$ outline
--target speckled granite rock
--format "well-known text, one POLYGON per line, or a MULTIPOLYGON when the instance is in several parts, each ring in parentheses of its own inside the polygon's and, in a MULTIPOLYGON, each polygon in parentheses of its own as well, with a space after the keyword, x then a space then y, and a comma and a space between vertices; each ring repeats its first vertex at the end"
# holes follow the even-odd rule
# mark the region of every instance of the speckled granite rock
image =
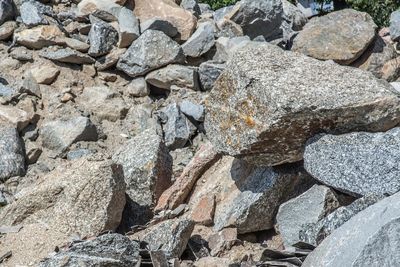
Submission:
POLYGON ((399 167, 400 156, 398 152, 400 148, 400 128, 395 128, 383 133, 371 133, 359 132, 340 135, 327 135, 310 140, 310 142, 306 147, 304 157, 304 165, 307 171, 315 178, 327 185, 349 194, 356 195, 365 195, 370 193, 381 194, 394 194, 400 190, 400 182, 398 178, 400 174, 400 165, 399 167))
POLYGON ((215 84, 206 105, 207 111, 205 125, 210 140, 219 151, 257 164, 274 165, 302 160, 305 142, 315 134, 322 131, 341 133, 358 130, 367 130, 376 131, 390 129, 400 122, 400 96, 388 83, 377 79, 371 74, 355 68, 340 66, 331 62, 319 61, 300 54, 282 50, 270 44, 253 42, 238 50, 228 63, 226 68, 215 84))
POLYGON ((104 55, 111 51, 114 45, 116 45, 118 41, 118 32, 109 24, 91 15, 91 21, 92 25, 88 36, 89 40, 90 46, 88 53, 91 56, 96 57, 104 55))
POLYGON ((20 176, 25 174, 25 155, 24 146, 23 142, 18 133, 17 129, 12 127, 8 127, 0 124, 0 181, 4 181, 13 176, 20 176))

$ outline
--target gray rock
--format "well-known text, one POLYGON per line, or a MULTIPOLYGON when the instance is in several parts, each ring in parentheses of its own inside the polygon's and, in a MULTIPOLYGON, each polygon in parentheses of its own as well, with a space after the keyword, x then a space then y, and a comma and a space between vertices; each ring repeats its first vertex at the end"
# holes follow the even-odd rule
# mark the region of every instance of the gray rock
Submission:
POLYGON ((91 57, 87 55, 69 48, 64 48, 66 49, 59 49, 56 51, 45 50, 41 52, 40 51, 40 56, 51 60, 65 63, 80 64, 91 64, 95 63, 95 60, 91 57))
POLYGON ((280 234, 283 240, 286 249, 288 249, 292 246, 300 241, 299 234, 304 228, 303 224, 316 223, 335 209, 339 207, 339 203, 333 191, 328 188, 328 187, 320 185, 314 185, 314 186, 301 195, 284 203, 280 206, 276 217, 277 223, 275 227, 280 234))
POLYGON ((139 22, 138 20, 132 11, 133 10, 127 9, 129 8, 122 7, 117 15, 119 28, 119 36, 118 47, 123 48, 129 47, 135 39, 136 40, 140 35, 139 22))
POLYGON ((128 85, 124 87, 124 93, 126 93, 131 96, 136 97, 144 97, 149 95, 150 93, 150 89, 147 83, 146 82, 145 78, 141 77, 140 77, 133 79, 128 85))
POLYGON ((182 0, 180 4, 181 7, 186 10, 190 11, 194 15, 197 17, 199 17, 201 13, 200 7, 198 1, 199 0, 182 0))
POLYGON ((140 262, 139 249, 139 243, 135 241, 131 241, 128 237, 118 234, 107 234, 99 236, 95 239, 73 244, 68 250, 60 252, 53 256, 42 261, 39 265, 39 267, 58 267, 65 266, 63 267, 84 266, 103 266, 126 267, 136 266, 137 263, 140 262))
POLYGON ((11 20, 13 20, 16 15, 16 8, 14 4, 13 0, 0 0, 0 26, 5 22, 11 20))
POLYGON ((212 89, 214 85, 215 82, 218 78, 225 68, 225 64, 224 63, 220 63, 213 61, 206 61, 199 66, 199 71, 198 69, 201 87, 203 91, 208 91, 212 89))
POLYGON ((164 33, 168 36, 172 38, 176 36, 178 34, 178 30, 177 29, 171 22, 157 18, 153 18, 140 23, 141 31, 143 33, 147 30, 155 30, 160 31, 164 33))
POLYGON ((186 115, 194 119, 199 122, 204 121, 205 110, 203 106, 201 105, 195 104, 187 100, 183 100, 179 105, 181 111, 186 115))
POLYGON ((93 151, 89 149, 76 149, 78 150, 69 151, 67 154, 67 159, 70 160, 75 160, 94 153, 93 152, 93 151))
POLYGON ((322 131, 337 133, 344 133, 357 130, 384 131, 397 125, 400 119, 399 94, 387 83, 376 78, 370 73, 355 68, 340 66, 331 62, 319 61, 303 55, 284 50, 267 43, 252 43, 237 51, 215 84, 206 105, 207 112, 205 122, 206 131, 217 150, 252 162, 269 166, 302 160, 305 143, 309 138, 322 131))
POLYGON ((199 3, 200 13, 202 15, 208 14, 212 14, 213 12, 213 11, 210 5, 205 3, 199 3))
POLYGON ((190 138, 191 134, 190 125, 189 127, 190 122, 184 115, 181 111, 179 107, 175 102, 162 109, 161 112, 163 127, 165 143, 170 150, 174 150, 179 148, 183 148, 187 143, 190 138))
POLYGON ((12 36, 14 32, 18 27, 17 23, 14 21, 10 21, 6 22, 1 25, 0 26, 0 40, 3 41, 8 39, 12 36))
POLYGON ((37 82, 35 78, 33 77, 31 73, 27 73, 29 74, 24 78, 21 85, 19 89, 19 93, 26 93, 30 95, 35 95, 33 96, 41 97, 41 93, 40 86, 37 82))
POLYGON ((307 17, 305 15, 299 8, 288 1, 286 0, 282 0, 283 9, 284 15, 284 17, 290 24, 291 29, 295 31, 301 31, 303 27, 308 21, 307 17))
POLYGON ((8 202, 3 192, 0 190, 0 207, 7 205, 8 202))
POLYGON ((325 238, 359 212, 374 204, 385 197, 382 195, 373 195, 366 195, 366 196, 356 200, 348 206, 340 207, 322 219, 317 222, 311 223, 305 223, 299 233, 298 237, 300 241, 316 246, 320 244, 325 238))
POLYGON ((109 24, 101 20, 91 16, 91 21, 92 23, 88 38, 90 46, 88 53, 91 56, 96 57, 104 55, 111 51, 114 45, 116 45, 118 41, 118 32, 109 24))
POLYGON ((146 82, 152 85, 162 89, 171 90, 171 87, 186 88, 196 90, 200 90, 199 79, 198 74, 196 69, 192 67, 189 67, 181 65, 172 64, 163 68, 153 71, 146 75, 146 82))
POLYGON ((304 157, 304 165, 307 171, 315 178, 325 184, 343 192, 358 196, 372 193, 377 194, 394 194, 400 190, 400 182, 397 178, 400 173, 400 166, 398 166, 399 156, 397 152, 400 147, 400 128, 395 128, 383 133, 371 133, 359 132, 340 135, 327 135, 311 139, 305 150, 304 157))
POLYGON ((153 30, 147 30, 136 40, 132 44, 126 52, 121 57, 117 65, 118 69, 123 71, 132 77, 135 77, 143 75, 153 70, 172 63, 180 63, 184 61, 184 55, 181 47, 174 41, 162 32, 153 30))
POLYGON ((390 17, 390 28, 389 26, 390 32, 390 36, 393 41, 399 41, 400 39, 400 11, 398 10, 392 13, 390 17))
POLYGON ((24 145, 22 140, 19 135, 17 129, 13 128, 3 125, 1 125, 0 130, 0 181, 4 182, 6 180, 14 176, 23 176, 25 173, 25 156, 24 145))
POLYGON ((231 6, 228 6, 215 10, 213 17, 215 22, 217 22, 222 19, 228 14, 232 11, 235 6, 233 5, 229 5, 231 6))
POLYGON ((156 251, 160 249, 165 252, 168 258, 179 258, 182 254, 185 249, 194 228, 195 223, 193 221, 185 219, 177 219, 165 221, 161 223, 150 228, 148 233, 145 234, 142 240, 148 244, 151 251, 156 251))
POLYGON ((243 36, 243 31, 240 25, 239 25, 232 21, 228 19, 225 18, 221 20, 217 23, 218 32, 217 35, 219 37, 225 37, 232 38, 236 37, 243 36))
POLYGON ((225 17, 233 21, 241 26, 244 34, 248 36, 252 39, 260 35, 264 36, 268 41, 277 38, 282 34, 281 25, 284 14, 281 0, 262 1, 256 0, 242 0, 235 5, 235 7, 225 17))
POLYGON ((17 90, 16 90, 9 86, 5 85, 4 85, 0 83, 0 97, 6 98, 8 99, 12 98, 12 97, 17 95, 17 90))
POLYGON ((230 38, 225 37, 221 37, 217 39, 215 44, 216 46, 216 50, 217 50, 213 58, 214 61, 221 62, 225 62, 233 55, 234 55, 236 50, 241 48, 248 44, 250 40, 248 36, 242 36, 238 37, 230 38))
POLYGON ((306 259, 302 266, 307 267, 318 267, 322 266, 327 267, 347 266, 352 267, 374 266, 387 267, 396 266, 400 265, 399 235, 400 231, 400 192, 394 195, 386 198, 360 212, 336 230, 321 243, 306 259))
POLYGON ((210 21, 199 23, 198 27, 191 37, 181 46, 185 55, 196 58, 206 53, 214 46, 215 42, 215 34, 216 28, 214 22, 210 21))
POLYGON ((46 122, 43 124, 40 131, 42 139, 42 144, 44 147, 59 153, 65 152, 71 144, 81 141, 97 141, 98 136, 96 128, 88 118, 84 117, 77 117, 72 119, 66 120, 58 120, 46 122))
POLYGON ((20 12, 22 20, 23 23, 29 27, 31 27, 39 25, 47 25, 49 24, 48 20, 42 15, 49 15, 53 14, 52 9, 50 6, 46 6, 38 1, 30 0, 22 3, 20 7, 20 12))

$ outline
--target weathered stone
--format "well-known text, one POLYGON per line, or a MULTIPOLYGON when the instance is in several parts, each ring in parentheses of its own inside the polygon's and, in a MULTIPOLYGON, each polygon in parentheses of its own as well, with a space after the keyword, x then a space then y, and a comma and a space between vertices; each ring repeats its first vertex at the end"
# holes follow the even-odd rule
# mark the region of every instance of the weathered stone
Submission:
POLYGON ((27 164, 33 164, 37 162, 42 152, 42 149, 37 144, 30 141, 26 141, 25 143, 26 159, 27 164))
POLYGON ((20 131, 23 129, 34 119, 35 115, 18 108, 11 106, 0 105, 0 122, 3 122, 10 123, 14 126, 20 131))
POLYGON ((179 38, 183 41, 187 40, 192 34, 196 27, 197 22, 196 17, 192 15, 189 11, 184 10, 172 1, 168 0, 135 0, 135 7, 134 11, 136 16, 138 17, 140 21, 145 21, 149 19, 157 18, 169 21, 174 27, 176 27, 180 35, 179 38))
POLYGON ((264 36, 266 40, 274 39, 280 36, 282 32, 281 27, 283 15, 283 8, 281 0, 262 1, 256 0, 240 0, 234 7, 225 17, 233 21, 241 26, 244 34, 248 36, 252 39, 260 35, 264 36))
POLYGON ((361 198, 356 200, 348 206, 340 207, 333 212, 328 215, 324 218, 314 223, 308 223, 304 225, 298 236, 301 241, 315 246, 319 245, 322 241, 334 231, 350 219, 359 212, 374 204, 385 197, 382 195, 373 195, 367 195, 361 198))
POLYGON ((159 31, 147 30, 136 40, 132 44, 126 52, 121 57, 116 67, 133 77, 143 75, 153 70, 172 63, 179 63, 184 61, 184 55, 182 49, 178 44, 163 33, 159 31))
POLYGON ((77 40, 78 39, 69 38, 65 38, 64 41, 66 45, 74 50, 76 50, 80 52, 84 52, 84 53, 88 51, 90 47, 90 45, 81 41, 77 40))
POLYGON ((7 21, 12 20, 13 20, 16 15, 16 8, 14 4, 13 0, 0 0, 0 25, 1 25, 7 21))
POLYGON ((120 56, 126 52, 126 49, 113 49, 110 53, 103 57, 97 59, 95 66, 98 71, 102 71, 110 68, 115 66, 116 65, 118 61, 120 56))
POLYGON ((16 28, 18 27, 16 22, 12 21, 8 21, 10 22, 5 22, 4 24, 0 25, 0 41, 3 41, 9 39, 13 34, 16 28))
POLYGON ((16 129, 12 127, 8 127, 3 124, 0 128, 0 181, 4 182, 6 180, 13 176, 23 176, 25 173, 25 156, 24 145, 16 129))
POLYGON ((119 36, 118 47, 123 48, 129 47, 132 43, 132 42, 138 38, 140 34, 139 25, 139 21, 130 9, 124 7, 119 10, 117 17, 118 19, 118 26, 119 32, 118 30, 119 36))
POLYGON ((116 45, 118 41, 118 32, 109 24, 91 15, 91 19, 92 25, 88 36, 90 47, 88 53, 91 56, 96 57, 104 55, 111 51, 114 45, 116 45))
POLYGON ((201 11, 199 5, 198 0, 182 0, 180 4, 180 6, 184 9, 189 11, 194 15, 197 17, 199 17, 201 13, 201 11))
POLYGON ((199 3, 200 13, 202 15, 211 15, 211 16, 213 15, 213 11, 210 5, 205 3, 199 3))
POLYGON ((203 225, 208 226, 212 225, 214 217, 216 201, 215 203, 215 197, 216 196, 213 195, 209 196, 205 196, 199 200, 199 201, 195 206, 191 214, 191 219, 195 222, 203 225))
POLYGON ((233 245, 237 242, 237 229, 235 228, 225 228, 219 232, 212 235, 208 238, 208 244, 211 250, 210 252, 211 256, 220 256, 224 251, 229 250, 231 249, 233 245))
POLYGON ((33 59, 33 55, 32 51, 29 50, 24 47, 15 47, 10 54, 12 58, 13 58, 20 61, 32 61, 33 59))
POLYGON ((392 13, 390 17, 390 36, 393 41, 399 41, 400 39, 400 11, 398 10, 392 13))
POLYGON ((313 138, 306 147, 304 155, 304 165, 307 171, 315 178, 323 183, 349 194, 356 195, 365 195, 370 193, 381 194, 394 194, 400 190, 400 184, 397 178, 400 171, 397 162, 399 160, 397 151, 400 147, 400 128, 395 128, 383 133, 371 133, 359 132, 340 135, 327 135, 313 138))
POLYGON ((205 110, 203 106, 195 104, 187 100, 183 100, 179 105, 181 111, 187 116, 194 119, 194 120, 199 121, 199 122, 204 121, 205 110))
POLYGON ((199 24, 197 29, 193 34, 182 46, 183 51, 186 56, 195 57, 199 57, 207 52, 214 46, 215 42, 215 37, 214 37, 216 29, 214 22, 210 21, 204 22, 199 24))
POLYGON ((233 55, 235 55, 236 50, 243 47, 248 44, 250 40, 248 36, 242 36, 238 37, 230 38, 225 37, 221 37, 217 39, 215 44, 217 50, 213 58, 214 61, 219 62, 225 62, 233 55))
POLYGON ((304 229, 304 225, 310 223, 316 223, 335 209, 339 207, 339 203, 333 191, 331 191, 328 187, 320 185, 314 185, 312 188, 296 198, 282 204, 279 208, 276 219, 277 220, 276 229, 281 235, 286 249, 289 249, 293 245, 300 241, 299 236, 300 231, 304 229))
POLYGON ((88 118, 84 117, 78 117, 67 120, 58 120, 45 122, 42 126, 41 129, 42 144, 44 147, 59 153, 65 152, 71 144, 81 141, 97 141, 98 136, 96 128, 88 118))
POLYGON ((135 266, 140 261, 139 250, 139 244, 135 241, 131 241, 128 237, 118 234, 105 234, 94 239, 79 243, 73 244, 68 250, 60 252, 53 256, 42 261, 38 267, 78 266, 80 265, 89 266, 109 266, 126 267, 135 266))
POLYGON ((202 90, 207 91, 211 90, 213 87, 215 82, 218 78, 225 68, 225 64, 212 61, 206 61, 199 66, 199 77, 202 90))
POLYGON ((22 31, 15 34, 16 39, 19 44, 31 49, 39 49, 50 46, 55 45, 60 45, 64 44, 64 40, 65 34, 55 25, 44 25, 42 26, 38 26, 31 29, 26 29, 22 31))
POLYGON ((52 15, 53 11, 51 7, 43 4, 37 1, 31 0, 22 3, 20 7, 20 12, 22 20, 23 23, 28 26, 31 27, 39 25, 47 25, 49 24, 48 20, 42 15, 52 15))
POLYGON ((230 60, 226 69, 217 81, 206 104, 207 112, 205 122, 205 127, 210 139, 219 151, 263 165, 276 165, 288 162, 294 162, 302 160, 305 142, 311 137, 321 131, 337 133, 343 133, 356 130, 383 131, 393 127, 399 123, 399 94, 395 92, 389 84, 377 79, 371 74, 355 68, 340 66, 331 62, 319 61, 297 53, 286 51, 267 43, 252 43, 237 51, 234 57, 230 60))
POLYGON ((187 67, 187 66, 171 64, 163 68, 153 71, 146 75, 146 82, 152 85, 162 89, 171 90, 171 87, 174 86, 181 88, 186 88, 196 90, 200 90, 199 79, 198 74, 196 69, 192 67, 187 67))
POLYGON ((295 39, 291 50, 296 51, 315 58, 323 60, 333 60, 340 64, 348 65, 357 59, 368 47, 371 44, 375 37, 377 27, 369 14, 349 9, 333 12, 324 16, 315 18, 308 23, 295 39), (340 31, 336 30, 340 27, 340 31))
POLYGON ((69 48, 64 48, 66 49, 59 49, 56 51, 51 51, 47 50, 40 52, 40 56, 51 60, 65 63, 80 64, 92 64, 96 61, 93 58, 87 55, 69 48))
POLYGON ((83 160, 71 161, 61 165, 45 176, 40 178, 34 185, 19 193, 18 199, 4 208, 0 214, 0 218, 3 225, 11 225, 28 224, 40 222, 47 225, 49 229, 56 230, 61 233, 72 234, 77 234, 82 237, 97 235, 108 230, 113 231, 119 225, 123 208, 125 204, 125 190, 124 175, 121 166, 108 161, 91 161, 84 159, 83 160))
POLYGON ((295 31, 299 31, 303 29, 303 27, 308 21, 307 17, 304 14, 299 8, 288 1, 286 0, 282 0, 283 11, 284 13, 284 18, 290 22, 291 29, 295 31))
POLYGON ((214 13, 213 17, 215 22, 217 22, 224 18, 227 15, 232 11, 235 6, 234 5, 230 5, 230 6, 223 7, 219 9, 217 9, 214 13))
MULTIPOLYGON (((37 79, 42 82, 45 81, 51 81, 51 76, 55 75, 55 73, 51 74, 52 70, 51 70, 43 76, 41 76, 41 73, 36 72, 34 68, 30 73, 29 71, 23 80, 22 84, 19 89, 19 93, 25 93, 27 94, 36 96, 40 98, 41 96, 41 92, 39 82, 38 84, 37 79), (34 77, 35 74, 38 77, 34 77)), ((57 74, 53 80, 57 77, 58 73, 57 74)))
POLYGON ((145 78, 141 77, 133 79, 125 88, 124 86, 124 93, 126 93, 131 96, 136 97, 144 97, 149 95, 150 93, 150 89, 147 83, 146 82, 145 78))
POLYGON ((217 36, 220 37, 225 37, 232 38, 240 36, 243 36, 243 31, 240 25, 236 24, 236 23, 228 19, 225 18, 218 21, 217 25, 218 31, 217 36))
POLYGON ((81 0, 77 6, 78 10, 78 13, 85 16, 93 14, 108 18, 112 20, 116 20, 115 16, 114 15, 121 7, 122 4, 123 6, 123 1, 113 0, 81 0))
POLYGON ((235 264, 234 261, 228 258, 216 257, 211 257, 207 256, 209 257, 204 257, 199 259, 193 263, 193 266, 198 267, 212 267, 229 266, 233 264, 235 264))
POLYGON ((396 81, 400 76, 400 57, 396 57, 396 58, 390 60, 385 63, 382 68, 382 76, 381 78, 386 80, 390 82, 392 81, 396 81))
POLYGON ((141 23, 140 26, 142 33, 146 31, 147 30, 154 30, 161 31, 171 38, 175 37, 178 33, 178 31, 176 27, 167 20, 165 20, 157 18, 151 18, 141 23))
POLYGON ((0 83, 0 97, 7 98, 5 99, 10 99, 17 95, 17 91, 11 87, 9 86, 4 85, 0 83))
POLYGON ((321 243, 306 259, 302 266, 307 267, 313 266, 318 267, 323 266, 327 267, 340 266, 358 267, 367 266, 396 266, 400 264, 400 256, 398 248, 399 235, 400 231, 399 227, 400 219, 400 192, 390 197, 384 199, 364 210, 360 212, 336 230, 321 243))
POLYGON ((40 66, 31 70, 31 74, 38 84, 46 84, 48 85, 54 82, 54 81, 57 77, 59 75, 60 71, 58 68, 47 65, 43 65, 45 66, 40 66))

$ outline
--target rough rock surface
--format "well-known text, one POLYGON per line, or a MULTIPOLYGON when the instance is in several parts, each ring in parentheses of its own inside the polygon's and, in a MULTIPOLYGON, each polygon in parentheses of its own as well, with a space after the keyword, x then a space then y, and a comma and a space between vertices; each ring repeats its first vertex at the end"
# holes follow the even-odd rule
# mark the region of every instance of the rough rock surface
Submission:
POLYGON ((171 64, 163 68, 153 71, 146 75, 146 81, 150 84, 159 88, 170 90, 172 86, 182 88, 187 88, 195 90, 199 90, 199 79, 198 74, 195 68, 181 65, 171 64))
POLYGON ((91 29, 88 36, 90 47, 88 53, 91 56, 96 57, 104 55, 111 51, 113 47, 118 41, 118 32, 109 24, 101 20, 94 17, 91 17, 92 24, 91 29))
POLYGON ((1 125, 0 130, 0 181, 4 181, 13 176, 21 176, 25 174, 25 154, 23 142, 20 137, 16 129, 5 125, 1 125))
POLYGON ((390 36, 393 41, 399 41, 400 39, 400 11, 395 11, 391 14, 390 19, 390 36))
POLYGON ((96 61, 93 58, 87 55, 69 48, 64 48, 66 49, 59 49, 55 51, 51 51, 47 50, 41 52, 40 55, 45 58, 55 61, 66 63, 79 64, 92 64, 96 61))
POLYGON ((15 17, 16 13, 16 9, 13 1, 11 0, 1 0, 0 3, 0 25, 1 25, 5 22, 11 20, 15 17))
POLYGON ((181 46, 185 55, 191 57, 199 57, 207 52, 214 46, 215 42, 215 37, 214 37, 216 29, 215 25, 213 21, 209 21, 198 24, 198 27, 191 37, 181 46))
POLYGON ((199 67, 199 77, 202 89, 202 90, 207 91, 211 90, 214 85, 215 82, 225 68, 225 64, 211 61, 209 61, 202 63, 199 67))
POLYGON ((368 47, 374 39, 377 27, 369 14, 349 9, 333 12, 327 15, 313 19, 308 23, 295 39, 291 50, 296 51, 315 58, 323 60, 333 60, 340 64, 348 65, 357 59, 368 47))
POLYGON ((340 66, 330 62, 319 61, 296 53, 284 51, 270 44, 252 43, 237 51, 216 83, 206 104, 208 112, 206 116, 205 127, 210 139, 219 151, 265 165, 274 165, 302 160, 305 141, 318 132, 329 131, 340 133, 356 130, 369 130, 373 131, 386 130, 399 123, 399 96, 390 85, 361 70, 340 66), (307 81, 303 77, 310 77, 307 81))
POLYGON ((16 39, 18 43, 26 47, 33 49, 40 49, 44 47, 47 47, 52 45, 63 44, 65 36, 63 32, 55 25, 41 25, 43 26, 38 26, 31 29, 26 29, 22 31, 15 34, 16 39))

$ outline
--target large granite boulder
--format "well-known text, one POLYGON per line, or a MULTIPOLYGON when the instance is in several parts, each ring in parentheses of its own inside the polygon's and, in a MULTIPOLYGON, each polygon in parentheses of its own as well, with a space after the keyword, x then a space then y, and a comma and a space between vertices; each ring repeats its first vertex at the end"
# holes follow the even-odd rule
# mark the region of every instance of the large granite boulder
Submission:
POLYGON ((325 184, 343 192, 358 196, 372 193, 377 194, 394 194, 400 190, 400 182, 398 178, 400 174, 400 165, 399 167, 400 156, 398 152, 400 148, 400 128, 395 128, 383 133, 374 133, 358 132, 340 135, 327 135, 311 139, 305 150, 304 157, 304 165, 307 171, 315 178, 325 184))
POLYGON ((333 12, 324 16, 312 19, 304 28, 295 39, 291 50, 300 52, 312 57, 323 60, 333 60, 340 64, 348 65, 357 59, 368 47, 375 38, 377 27, 372 18, 369 14, 349 9, 333 12))
POLYGON ((322 131, 342 133, 358 130, 380 131, 390 129, 400 122, 400 95, 387 83, 376 78, 371 74, 355 68, 340 66, 331 62, 323 62, 300 54, 282 50, 270 44, 253 42, 238 50, 228 63, 226 69, 217 80, 206 104, 207 112, 205 123, 206 130, 211 141, 219 151, 240 158, 245 158, 249 161, 265 165, 274 165, 302 160, 306 140, 322 131))
POLYGON ((24 146, 23 142, 18 133, 17 129, 14 127, 10 127, 0 124, 0 181, 4 181, 13 176, 21 176, 25 174, 25 153, 24 146))

